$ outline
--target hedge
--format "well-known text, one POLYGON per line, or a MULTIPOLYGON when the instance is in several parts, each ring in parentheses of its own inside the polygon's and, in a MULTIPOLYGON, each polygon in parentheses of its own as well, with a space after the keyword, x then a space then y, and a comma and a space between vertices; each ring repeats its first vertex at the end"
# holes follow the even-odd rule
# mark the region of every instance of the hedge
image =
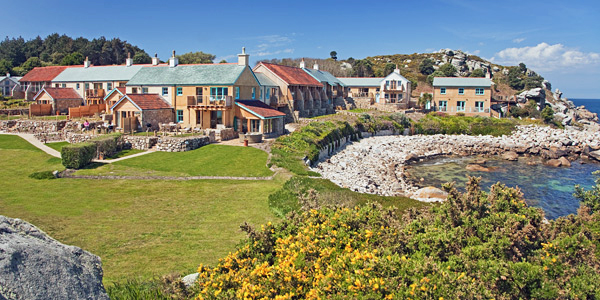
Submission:
POLYGON ((120 141, 121 135, 122 134, 118 133, 113 134, 103 135, 90 140, 90 142, 95 144, 97 148, 96 149, 96 153, 97 157, 102 157, 102 158, 114 156, 116 154, 121 150, 120 141))
POLYGON ((62 163, 66 168, 73 169, 79 169, 89 164, 96 155, 96 151, 97 147, 96 144, 89 142, 80 143, 72 144, 64 146, 61 150, 62 163))

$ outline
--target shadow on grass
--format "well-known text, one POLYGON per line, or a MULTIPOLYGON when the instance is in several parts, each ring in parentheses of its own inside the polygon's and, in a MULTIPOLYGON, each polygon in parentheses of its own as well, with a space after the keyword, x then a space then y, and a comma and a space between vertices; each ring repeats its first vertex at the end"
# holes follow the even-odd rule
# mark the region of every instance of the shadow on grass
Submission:
POLYGON ((107 163, 95 162, 93 162, 80 169, 81 170, 92 169, 96 169, 105 165, 107 165, 107 163))

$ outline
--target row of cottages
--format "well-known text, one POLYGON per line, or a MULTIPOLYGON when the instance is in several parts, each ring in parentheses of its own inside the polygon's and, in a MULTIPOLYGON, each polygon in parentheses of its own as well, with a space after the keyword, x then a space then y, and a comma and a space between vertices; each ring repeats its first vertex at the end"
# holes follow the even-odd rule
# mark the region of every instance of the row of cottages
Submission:
POLYGON ((20 84, 20 90, 13 90, 13 97, 18 98, 22 98, 26 100, 30 101, 34 100, 35 96, 45 87, 52 87, 52 81, 61 73, 71 66, 50 66, 46 67, 37 67, 31 70, 26 74, 19 80, 20 84))
POLYGON ((445 113, 452 114, 462 113, 467 116, 492 116, 492 81, 487 78, 469 78, 447 77, 435 77, 433 81, 433 86, 434 90, 432 103, 426 108, 445 113))
POLYGON ((333 109, 336 102, 340 100, 343 101, 344 96, 345 86, 340 80, 328 72, 319 70, 319 65, 315 62, 312 69, 305 67, 305 62, 303 58, 300 64, 300 68, 317 80, 323 85, 323 89, 322 96, 327 99, 326 107, 327 111, 324 113, 332 113, 335 111, 333 109))
MULTIPOLYGON (((125 91, 117 90, 106 96, 107 103, 113 101, 114 97, 135 94, 154 94, 163 98, 174 110, 173 120, 188 128, 232 128, 237 131, 244 132, 260 132, 267 136, 278 135, 283 132, 285 114, 280 112, 263 102, 273 98, 268 94, 279 91, 272 82, 262 86, 248 64, 248 56, 243 49, 243 53, 238 55, 238 63, 227 64, 213 64, 179 65, 178 60, 174 54, 169 60, 169 64, 142 68, 127 82, 125 91)), ((119 107, 112 105, 116 126, 120 126, 121 116, 127 115, 119 111, 119 107)))
POLYGON ((0 76, 0 95, 6 97, 13 96, 13 89, 17 88, 20 86, 19 81, 22 77, 17 77, 13 76, 12 77, 10 73, 7 73, 6 76, 0 76))
POLYGON ((359 108, 368 108, 374 106, 379 109, 384 110, 396 110, 409 108, 411 93, 411 82, 400 74, 399 68, 397 68, 384 78, 353 78, 349 77, 343 78, 337 78, 346 86, 348 97, 351 97, 359 108))

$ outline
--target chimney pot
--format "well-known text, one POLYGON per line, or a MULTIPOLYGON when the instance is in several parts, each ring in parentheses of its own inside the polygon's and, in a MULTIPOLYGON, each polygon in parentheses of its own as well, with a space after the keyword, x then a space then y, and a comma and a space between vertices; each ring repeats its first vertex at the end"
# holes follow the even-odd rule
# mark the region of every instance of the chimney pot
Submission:
POLYGON ((86 68, 90 67, 90 62, 87 56, 86 57, 86 58, 84 62, 84 68, 86 68))
POLYGON ((304 58, 302 58, 299 66, 301 68, 305 68, 305 62, 304 58))
POLYGON ((178 59, 175 55, 175 50, 172 51, 173 55, 169 60, 169 67, 176 67, 178 64, 178 59))
POLYGON ((315 60, 314 66, 313 64, 313 69, 318 70, 319 70, 319 66, 317 62, 315 60))
POLYGON ((249 64, 249 53, 248 55, 245 51, 245 47, 242 47, 242 53, 240 54, 238 54, 238 65, 243 66, 248 66, 249 64))
POLYGON ((159 64, 159 60, 157 56, 157 53, 155 53, 155 55, 152 59, 152 65, 157 65, 159 64))

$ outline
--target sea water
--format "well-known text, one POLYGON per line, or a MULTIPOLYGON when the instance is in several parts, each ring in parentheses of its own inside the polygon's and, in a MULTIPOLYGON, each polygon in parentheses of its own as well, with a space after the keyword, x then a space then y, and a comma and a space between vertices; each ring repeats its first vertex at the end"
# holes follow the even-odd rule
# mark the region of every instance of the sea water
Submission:
POLYGON ((576 213, 580 201, 574 197, 575 185, 579 184, 587 190, 594 185, 593 171, 600 170, 600 164, 590 161, 573 161, 571 167, 553 167, 547 166, 538 158, 521 158, 517 161, 507 161, 496 157, 488 159, 484 166, 493 169, 489 172, 473 171, 466 170, 466 165, 482 158, 470 157, 443 157, 412 165, 408 170, 411 179, 420 187, 433 186, 439 187, 445 182, 455 182, 459 190, 463 190, 467 181, 467 175, 481 177, 481 186, 485 191, 489 191, 489 187, 496 182, 500 182, 508 186, 520 188, 528 204, 534 206, 542 208, 545 212, 547 218, 552 219, 570 214, 576 213), (535 165, 527 165, 527 161, 535 163, 535 165))

